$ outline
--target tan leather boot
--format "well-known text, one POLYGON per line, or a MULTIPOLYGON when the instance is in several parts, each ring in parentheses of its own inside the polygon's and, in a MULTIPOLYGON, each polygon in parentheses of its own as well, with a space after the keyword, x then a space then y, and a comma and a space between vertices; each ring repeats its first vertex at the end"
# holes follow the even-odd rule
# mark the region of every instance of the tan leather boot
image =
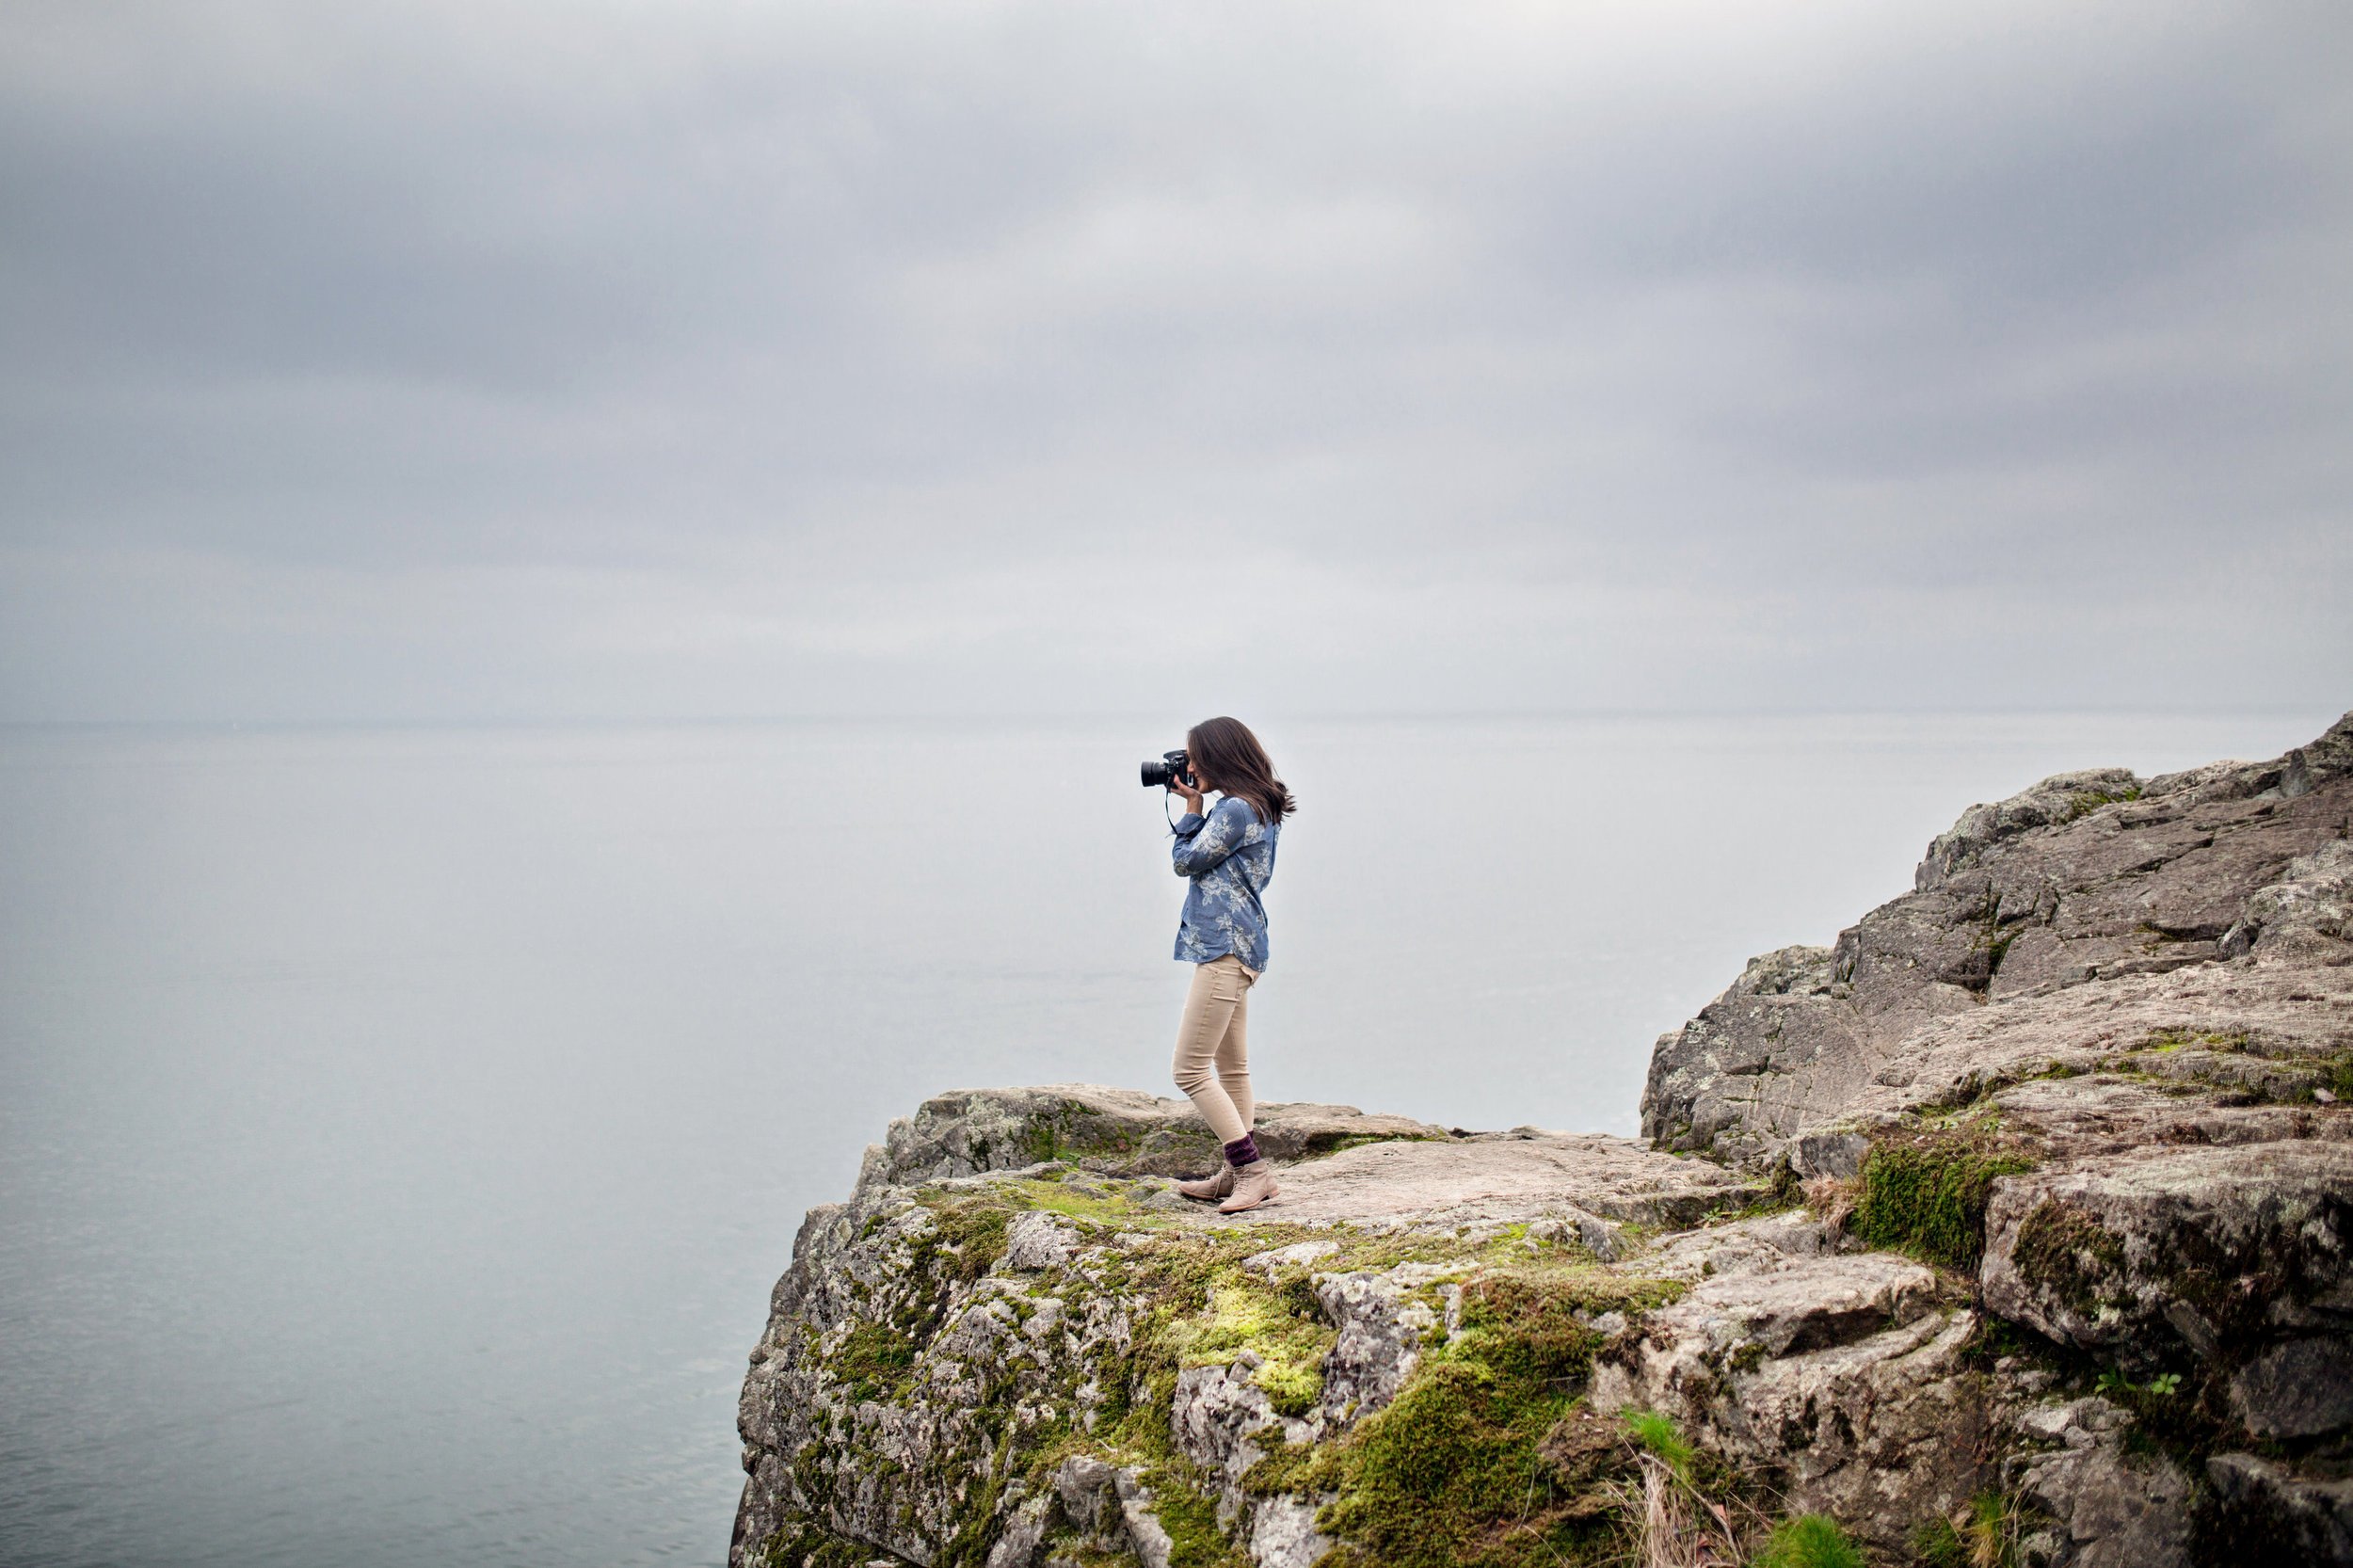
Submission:
POLYGON ((1177 1182, 1175 1189, 1184 1197, 1198 1201, 1216 1202, 1224 1199, 1233 1192, 1235 1176, 1233 1166, 1221 1163, 1218 1172, 1212 1176, 1177 1182))
POLYGON ((1232 1193, 1220 1206, 1221 1213, 1237 1213, 1255 1208, 1274 1198, 1279 1191, 1270 1163, 1261 1159, 1234 1171, 1232 1193))

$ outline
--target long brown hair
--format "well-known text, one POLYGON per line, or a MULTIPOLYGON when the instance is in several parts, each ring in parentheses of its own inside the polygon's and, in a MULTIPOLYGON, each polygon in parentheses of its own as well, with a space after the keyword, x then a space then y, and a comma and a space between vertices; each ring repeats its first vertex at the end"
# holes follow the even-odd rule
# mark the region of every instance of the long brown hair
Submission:
POLYGON ((1273 824, 1296 811, 1295 798, 1275 775, 1270 757, 1253 732, 1238 719, 1222 716, 1202 721, 1188 732, 1185 746, 1198 777, 1227 794, 1249 803, 1263 823, 1273 824))

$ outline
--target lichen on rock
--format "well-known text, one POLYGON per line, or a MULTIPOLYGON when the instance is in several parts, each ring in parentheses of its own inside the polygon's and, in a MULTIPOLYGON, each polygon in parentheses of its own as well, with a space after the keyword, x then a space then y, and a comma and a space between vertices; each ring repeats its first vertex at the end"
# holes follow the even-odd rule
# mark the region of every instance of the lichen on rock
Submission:
MULTIPOLYGON (((1399 1434, 1419 1429, 1383 1418, 1401 1403, 1424 1412, 1471 1405, 1479 1431, 1491 1424, 1497 1379, 1514 1388, 1526 1455, 1577 1396, 1561 1381, 1627 1320, 1682 1288, 1609 1270, 1577 1239, 1595 1216, 1561 1193, 1484 1181, 1460 1147, 1498 1149, 1507 1174, 1591 1158, 1593 1204, 1655 1215, 1745 1202, 1755 1189, 1713 1168, 1569 1137, 1524 1133, 1409 1146, 1401 1162, 1376 1139, 1293 1171, 1292 1189, 1311 1225, 1270 1212, 1229 1220, 1169 1198, 1168 1183, 1054 1163, 903 1186, 870 1177, 849 1204, 811 1213, 746 1382, 741 1419, 750 1472, 733 1555, 738 1562, 824 1560, 820 1543, 846 1542, 910 1562, 1016 1564, 1125 1557, 1140 1562, 1305 1562, 1380 1535, 1399 1434), (1286 1485, 1271 1485, 1286 1456, 1315 1455, 1286 1485)), ((1450 1528, 1489 1529, 1496 1501, 1490 1487, 1442 1512, 1450 1528)))

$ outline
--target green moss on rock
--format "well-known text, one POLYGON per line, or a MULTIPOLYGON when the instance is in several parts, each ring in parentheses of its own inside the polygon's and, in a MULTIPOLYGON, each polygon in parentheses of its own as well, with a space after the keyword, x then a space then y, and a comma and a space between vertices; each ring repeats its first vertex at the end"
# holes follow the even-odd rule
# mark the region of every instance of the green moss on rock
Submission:
POLYGON ((1985 1212, 1993 1180, 2034 1169, 2035 1161, 2025 1147, 2004 1138, 1997 1118, 1986 1113, 1949 1127, 1928 1127, 1884 1135, 1874 1143, 1863 1164, 1850 1230, 1870 1246, 1897 1249, 1927 1261, 1963 1271, 1974 1271, 1983 1252, 1985 1212))
POLYGON ((933 1223, 929 1233, 916 1242, 918 1269, 936 1270, 966 1286, 985 1275, 1005 1254, 1008 1225, 1016 1208, 1002 1199, 981 1194, 951 1194, 935 1190, 919 1194, 918 1200, 929 1212, 933 1223))
MULTIPOLYGON (((1623 1421, 1592 1416, 1581 1405, 1595 1358, 1617 1343, 1592 1326, 1607 1312, 1634 1320, 1684 1292, 1681 1283, 1628 1276, 1559 1242, 1534 1241, 1516 1229, 1481 1237, 1300 1226, 1200 1227, 1140 1208, 1124 1183, 1079 1171, 926 1189, 885 1225, 861 1232, 896 1281, 875 1289, 872 1314, 829 1343, 824 1367, 856 1400, 908 1403, 940 1326, 984 1297, 1026 1319, 1046 1293, 1074 1304, 1114 1297, 1127 1329, 1046 1384, 981 1368, 971 1402, 950 1417, 962 1432, 923 1485, 952 1500, 945 1516, 898 1528, 936 1541, 938 1568, 978 1568, 998 1542, 1016 1498, 1049 1492, 1064 1460, 1082 1454, 1121 1467, 1147 1487, 1176 1568, 1247 1568, 1240 1536, 1219 1528, 1219 1476, 1197 1471, 1173 1443, 1171 1410, 1178 1376, 1188 1366, 1247 1366, 1277 1412, 1296 1417, 1316 1407, 1337 1330, 1325 1320, 1309 1268, 1242 1269, 1246 1257, 1309 1239, 1337 1244, 1314 1271, 1377 1271, 1420 1263, 1424 1304, 1455 1306, 1454 1334, 1423 1346, 1419 1364, 1389 1406, 1320 1444, 1289 1444, 1279 1424, 1256 1435, 1263 1458, 1242 1480, 1245 1494, 1329 1498, 1318 1523, 1338 1544, 1327 1566, 1582 1568, 1622 1559, 1635 1541, 1627 1499, 1640 1496, 1643 1446, 1623 1421), (1058 1272, 981 1282, 1003 1256, 1013 1219, 1041 1209, 1058 1214, 1088 1244, 1121 1240, 1058 1272)), ((831 1568, 871 1560, 871 1549, 827 1534, 835 1484, 886 1474, 887 1462, 857 1450, 858 1420, 845 1409, 840 1426, 792 1457, 795 1496, 808 1515, 771 1538, 758 1562, 831 1568)), ((1686 1484, 1711 1496, 1737 1496, 1748 1481, 1723 1461, 1695 1449, 1676 1468, 1686 1484)), ((1074 1538, 1057 1547, 1076 1561, 1089 1549, 1074 1538)))
POLYGON ((873 1560, 873 1548, 826 1532, 809 1521, 798 1518, 772 1532, 748 1558, 757 1568, 863 1568, 873 1560))
POLYGON ((2250 1038, 2246 1031, 2223 1032, 2171 1029, 2152 1032, 2141 1045, 2141 1049, 2162 1052, 2170 1052, 2191 1048, 2221 1052, 2242 1053, 2249 1049, 2250 1038))
POLYGON ((1338 1494, 1319 1523, 1345 1544, 1348 1561, 1421 1568, 1459 1564, 1513 1565, 1588 1560, 1619 1544, 1615 1513, 1592 1506, 1590 1488, 1545 1458, 1543 1446, 1576 1405, 1604 1337, 1579 1318, 1615 1309, 1635 1314, 1680 1294, 1680 1286, 1570 1267, 1488 1271, 1465 1283, 1461 1335, 1427 1354, 1393 1402, 1304 1468, 1307 1486, 1338 1494))
POLYGON ((2142 797, 2140 786, 2133 785, 2115 791, 2099 789, 2076 792, 2068 796, 2066 814, 2057 820, 2061 824, 2074 821, 2107 805, 2136 801, 2142 797))
POLYGON ((1754 1568, 1865 1568, 1865 1556, 1835 1520, 1821 1514, 1807 1514, 1786 1520, 1775 1526, 1754 1561, 1754 1568))
POLYGON ((1323 1383, 1321 1362, 1335 1343, 1336 1332, 1318 1315, 1311 1294, 1263 1285, 1235 1270, 1222 1274, 1209 1288, 1207 1313, 1168 1323, 1162 1334, 1182 1366, 1225 1365, 1246 1351, 1260 1360, 1252 1381, 1266 1391, 1277 1414, 1304 1416, 1321 1399, 1323 1383))
POLYGON ((1135 1128, 1120 1119, 1104 1115, 1081 1101, 1067 1098, 1052 1111, 1032 1118, 1019 1133, 1019 1149, 1032 1164, 1064 1159, 1079 1160, 1132 1155, 1140 1142, 1135 1128))
POLYGON ((2053 1199, 2038 1206, 2021 1224, 2013 1254, 2014 1266, 2026 1283, 2084 1319, 2090 1319, 2111 1301, 2122 1279, 2125 1262, 2121 1241, 2089 1214, 2053 1199))
POLYGON ((906 1391, 919 1349, 912 1338, 883 1323, 861 1323, 849 1330, 828 1368, 848 1386, 851 1398, 862 1401, 899 1397, 906 1391))

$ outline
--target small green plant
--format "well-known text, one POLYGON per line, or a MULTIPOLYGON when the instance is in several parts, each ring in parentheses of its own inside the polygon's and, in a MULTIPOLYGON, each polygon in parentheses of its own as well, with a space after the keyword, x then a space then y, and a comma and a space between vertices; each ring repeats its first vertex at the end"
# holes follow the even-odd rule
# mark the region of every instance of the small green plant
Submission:
POLYGON ((1753 1561, 1753 1568, 1864 1568, 1865 1559, 1842 1528, 1828 1515, 1811 1514, 1788 1519, 1775 1526, 1753 1561))
POLYGON ((2017 1560, 2018 1512, 2009 1499, 1995 1492, 1979 1494, 1972 1502, 1965 1532, 1970 1568, 2013 1568, 2017 1560))
POLYGON ((1914 1562, 1921 1568, 1973 1568, 1968 1545, 1949 1519, 1937 1518, 1921 1525, 1911 1533, 1910 1544, 1914 1562))
POLYGON ((1625 1416, 1627 1429, 1637 1445, 1667 1464, 1679 1480, 1689 1482, 1695 1450, 1671 1417, 1659 1413, 1647 1411, 1630 1411, 1625 1416))
POLYGON ((2002 1494, 1989 1492, 1978 1495, 1956 1520, 1935 1519, 1916 1529, 1910 1540, 1914 1560, 1925 1568, 2015 1568, 2017 1560, 2018 1511, 2002 1494))
MULTIPOLYGON (((1737 1468, 1698 1449, 1667 1415, 1651 1411, 1623 1412, 1619 1452, 1631 1448, 1636 1467, 1627 1475, 1620 1459, 1616 1475, 1601 1479, 1597 1496, 1609 1499, 1624 1525, 1625 1535, 1618 1542, 1601 1543, 1611 1563, 1627 1560, 1652 1565, 1731 1563, 1742 1556, 1741 1539, 1759 1530, 1768 1521, 1753 1501, 1753 1491, 1737 1468)), ((1556 1564, 1568 1561, 1555 1553, 1556 1564)))
POLYGON ((2102 1373, 2097 1382, 2097 1390, 2103 1394, 2118 1398, 2121 1402, 2134 1403, 2140 1398, 2169 1399, 2180 1393, 2182 1375, 2175 1372, 2159 1373, 2145 1384, 2137 1384, 2119 1371, 2109 1370, 2102 1373))

